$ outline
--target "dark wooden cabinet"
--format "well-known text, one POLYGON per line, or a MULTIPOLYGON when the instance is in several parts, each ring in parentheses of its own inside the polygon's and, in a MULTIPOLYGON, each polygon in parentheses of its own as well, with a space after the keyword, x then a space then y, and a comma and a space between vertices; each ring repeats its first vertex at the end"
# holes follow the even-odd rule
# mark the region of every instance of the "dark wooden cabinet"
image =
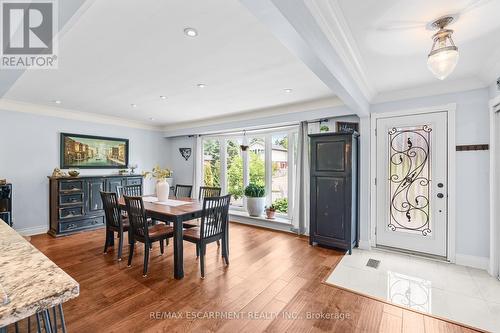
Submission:
POLYGON ((6 183, 8 184, 0 185, 0 219, 1 219, 5 222, 11 226, 12 226, 12 184, 6 183))
POLYGON ((325 134, 310 134, 311 150, 310 193, 310 242, 338 248, 352 252, 352 248, 358 245, 359 236, 358 209, 358 133, 329 133, 325 134))
POLYGON ((55 178, 49 177, 50 225, 50 229, 48 233, 53 236, 59 236, 76 232, 103 227, 105 223, 103 207, 99 191, 109 191, 116 192, 116 187, 119 186, 138 184, 143 185, 143 178, 139 175, 109 175, 107 176, 83 176, 76 178, 55 178))

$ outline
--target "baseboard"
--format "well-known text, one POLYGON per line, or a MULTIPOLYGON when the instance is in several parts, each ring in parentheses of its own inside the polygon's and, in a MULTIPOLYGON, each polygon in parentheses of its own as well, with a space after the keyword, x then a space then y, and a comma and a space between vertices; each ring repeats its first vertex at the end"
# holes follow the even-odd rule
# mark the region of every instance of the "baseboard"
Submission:
POLYGON ((16 228, 14 224, 14 229, 20 234, 24 236, 30 236, 47 233, 48 229, 48 227, 44 225, 42 226, 31 227, 25 228, 16 228))
POLYGON ((358 248, 364 250, 371 250, 371 246, 370 241, 366 240, 359 240, 358 244, 358 248))
POLYGON ((457 253, 455 257, 455 263, 459 265, 466 266, 479 269, 487 270, 489 266, 489 258, 487 257, 472 256, 472 255, 459 254, 457 253))

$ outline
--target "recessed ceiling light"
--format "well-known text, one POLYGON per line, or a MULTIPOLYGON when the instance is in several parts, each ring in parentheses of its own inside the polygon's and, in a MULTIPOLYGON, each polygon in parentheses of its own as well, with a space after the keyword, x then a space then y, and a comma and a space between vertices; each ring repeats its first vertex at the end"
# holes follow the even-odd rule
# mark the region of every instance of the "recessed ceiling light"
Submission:
POLYGON ((154 118, 152 117, 149 118, 150 121, 154 121, 154 118))
POLYGON ((196 37, 198 34, 197 30, 193 28, 189 27, 188 27, 184 29, 184 34, 189 37, 196 37))
POLYGON ((131 104, 131 107, 136 108, 138 106, 135 104, 131 104))
POLYGON ((161 94, 160 99, 165 100, 167 99, 167 97, 162 95, 161 94))
POLYGON ((60 100, 53 100, 53 103, 57 104, 61 104, 63 102, 60 100))
POLYGON ((285 91, 283 92, 288 93, 292 93, 293 91, 293 89, 288 88, 283 90, 285 91))
POLYGON ((206 86, 206 84, 200 83, 196 85, 200 88, 205 88, 206 86))

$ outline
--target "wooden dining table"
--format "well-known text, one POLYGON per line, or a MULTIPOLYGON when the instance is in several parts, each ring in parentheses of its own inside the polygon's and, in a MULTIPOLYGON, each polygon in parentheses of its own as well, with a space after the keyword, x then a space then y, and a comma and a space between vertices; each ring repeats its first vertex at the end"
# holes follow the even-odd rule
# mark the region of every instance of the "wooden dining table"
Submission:
MULTIPOLYGON (((149 217, 154 220, 161 221, 168 223, 173 223, 174 231, 174 277, 181 280, 184 276, 183 263, 183 222, 195 219, 200 218, 202 214, 202 203, 196 199, 188 198, 180 198, 170 197, 169 200, 176 200, 188 202, 189 203, 178 206, 175 206, 161 203, 144 201, 144 206, 147 217, 149 217)), ((123 197, 120 197, 118 201, 121 208, 125 210, 126 206, 123 197)), ((146 197, 155 197, 150 195, 145 196, 146 197)))

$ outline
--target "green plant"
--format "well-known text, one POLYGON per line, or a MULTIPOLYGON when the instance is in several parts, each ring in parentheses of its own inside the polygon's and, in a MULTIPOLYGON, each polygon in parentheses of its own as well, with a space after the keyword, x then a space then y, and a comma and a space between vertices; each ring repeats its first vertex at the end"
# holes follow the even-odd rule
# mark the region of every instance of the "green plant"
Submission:
POLYGON ((246 197, 253 198, 260 198, 265 196, 265 190, 264 186, 260 186, 252 183, 246 187, 244 192, 246 197))
POLYGON ((321 125, 320 128, 320 132, 327 132, 329 131, 329 127, 326 125, 321 125))
POLYGON ((266 210, 272 211, 276 211, 276 208, 274 204, 269 205, 271 206, 266 206, 266 210))
POLYGON ((282 213, 284 213, 288 212, 288 202, 287 198, 278 198, 280 199, 276 199, 272 205, 273 206, 277 209, 275 210, 282 213))

